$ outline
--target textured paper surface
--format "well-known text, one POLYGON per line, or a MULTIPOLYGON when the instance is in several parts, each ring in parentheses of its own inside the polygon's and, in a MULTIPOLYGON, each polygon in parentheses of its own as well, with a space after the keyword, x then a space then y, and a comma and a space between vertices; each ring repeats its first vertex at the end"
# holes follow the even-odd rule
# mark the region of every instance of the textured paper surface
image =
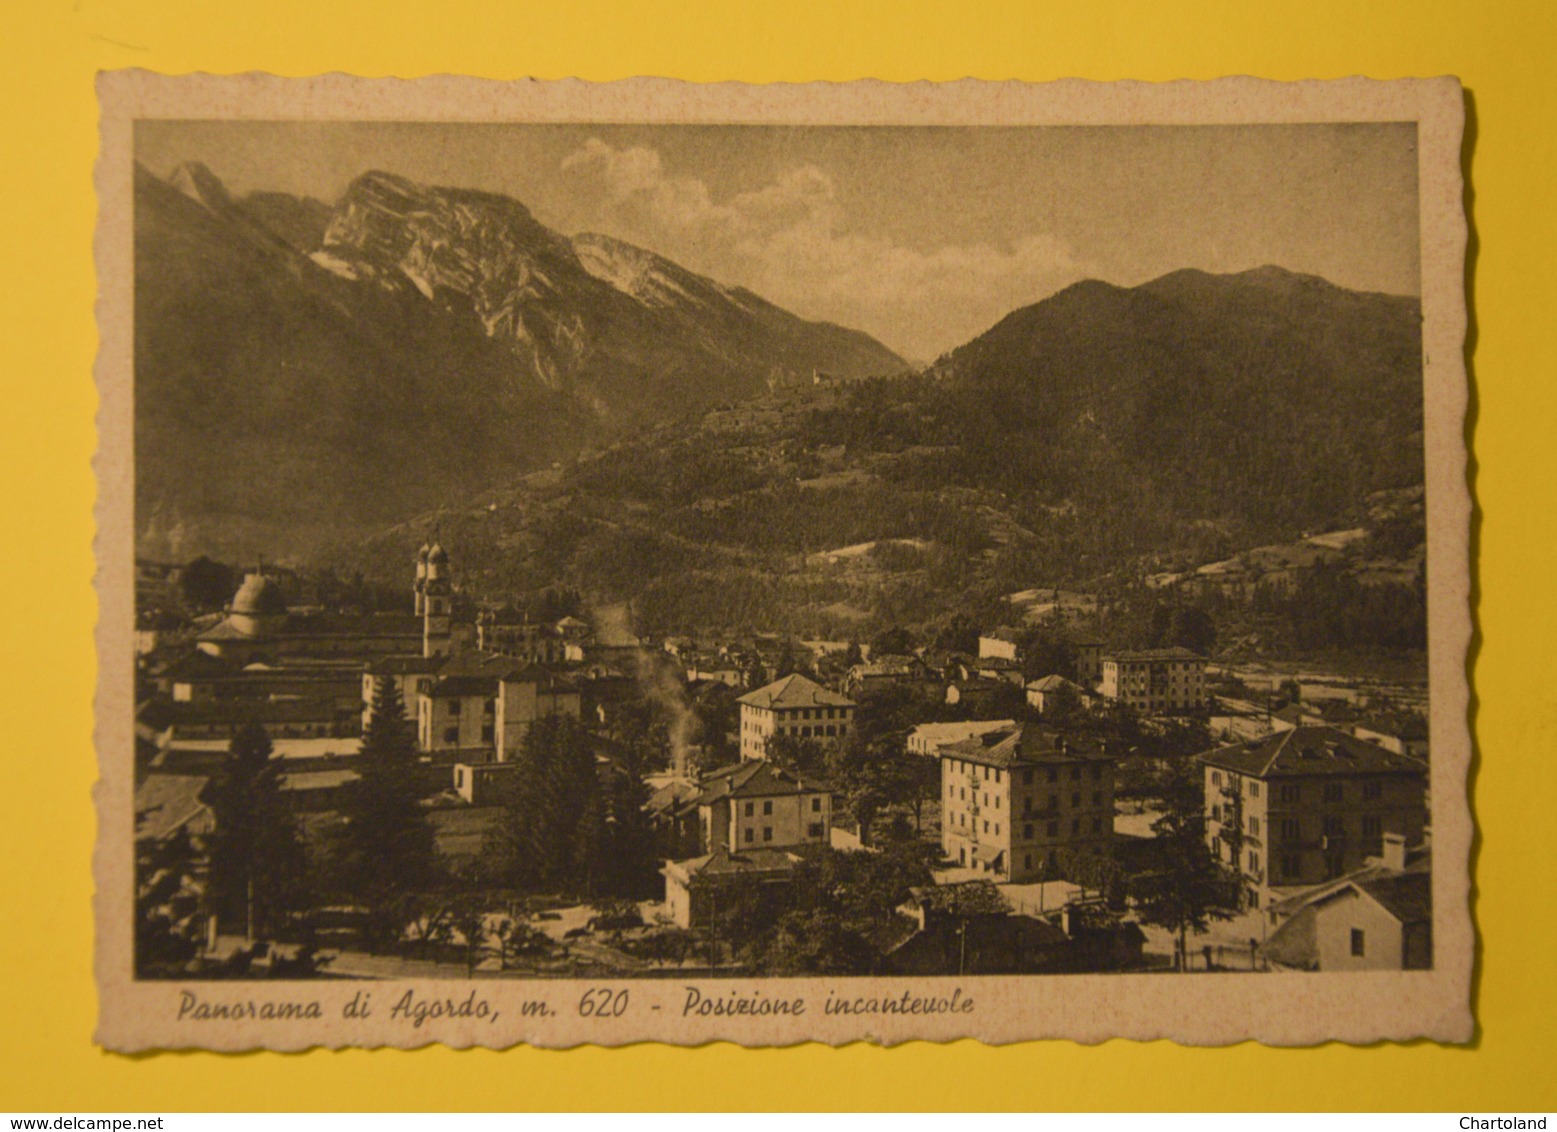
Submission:
POLYGON ((1464 112, 1459 85, 1453 79, 1276 83, 1247 79, 1157 85, 1122 83, 750 86, 637 80, 611 84, 360 79, 336 75, 300 81, 259 75, 173 78, 122 71, 101 77, 102 150, 99 162, 100 410, 98 575, 100 680, 98 694, 97 974, 101 1000, 98 1040, 110 1049, 198 1048, 227 1050, 362 1046, 614 1045, 649 1039, 688 1045, 723 1039, 750 1045, 975 1037, 991 1043, 1058 1037, 1090 1042, 1120 1037, 1218 1045, 1248 1039, 1277 1044, 1470 1038, 1474 932, 1468 908, 1472 820, 1464 787, 1470 756, 1465 666, 1470 637, 1468 547, 1470 512, 1464 440, 1464 223, 1459 159, 1464 112), (1005 976, 865 979, 513 981, 149 983, 132 972, 133 688, 134 567, 132 126, 154 118, 856 125, 1170 125, 1341 122, 1416 122, 1418 133, 1425 412, 1434 928, 1432 971, 1366 974, 1005 976), (707 1000, 804 1003, 800 1016, 735 1017, 686 1011, 693 988, 707 1000), (479 1018, 391 1019, 388 1007, 409 992, 415 1002, 485 1003, 479 1018), (919 1013, 829 1014, 828 1001, 917 1002, 919 1013), (198 1021, 188 1017, 188 995, 254 1015, 244 1021, 198 1021), (630 992, 619 1017, 586 1017, 600 989, 630 992))

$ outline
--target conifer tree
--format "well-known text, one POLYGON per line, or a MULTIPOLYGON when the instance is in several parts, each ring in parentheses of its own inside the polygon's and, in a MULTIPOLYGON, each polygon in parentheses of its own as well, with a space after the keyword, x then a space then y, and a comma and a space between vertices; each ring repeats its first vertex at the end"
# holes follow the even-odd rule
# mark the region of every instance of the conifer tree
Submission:
POLYGON ((362 741, 358 780, 348 790, 344 809, 347 822, 343 850, 343 879, 351 892, 376 907, 433 883, 437 872, 436 849, 432 830, 422 804, 418 753, 412 728, 405 716, 403 698, 395 680, 385 678, 376 684, 362 741))
POLYGON ((215 824, 210 840, 211 894, 221 923, 254 939, 272 935, 287 914, 298 909, 304 894, 305 859, 299 831, 281 795, 278 771, 272 760, 273 746, 263 726, 250 722, 234 734, 224 766, 214 782, 209 799, 215 824))
POLYGON ((600 787, 588 738, 579 721, 557 714, 537 719, 529 728, 519 753, 520 770, 515 774, 509 809, 520 880, 552 891, 587 887, 590 859, 585 850, 597 836, 605 815, 599 804, 600 787))

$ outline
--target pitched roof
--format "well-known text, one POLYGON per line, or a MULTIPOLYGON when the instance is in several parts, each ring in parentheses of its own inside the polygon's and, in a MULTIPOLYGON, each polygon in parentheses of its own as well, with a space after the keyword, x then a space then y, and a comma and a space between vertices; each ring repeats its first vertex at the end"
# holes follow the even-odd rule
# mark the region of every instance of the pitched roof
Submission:
POLYGON ((1298 777, 1367 774, 1408 774, 1426 776, 1428 766, 1420 760, 1395 753, 1329 726, 1298 726, 1260 739, 1219 748, 1197 756, 1206 764, 1238 773, 1261 778, 1276 776, 1298 777))
POLYGON ((205 832, 200 827, 209 823, 210 808, 200 797, 210 780, 207 776, 150 774, 136 787, 134 801, 137 838, 165 839, 187 825, 193 825, 192 832, 205 832))
POLYGON ((802 674, 794 673, 740 697, 739 702, 749 706, 765 709, 790 709, 820 706, 855 707, 855 701, 828 690, 802 674))
POLYGON ((1071 762, 1092 760, 1113 761, 1100 747, 1089 741, 1073 739, 1041 725, 1028 723, 990 732, 959 742, 942 745, 940 756, 998 768, 1059 762, 1071 762))
POLYGON ((1091 694, 1072 681, 1057 674, 1052 674, 1030 682, 1026 686, 1026 690, 1048 693, 1057 691, 1063 687, 1067 687, 1082 695, 1089 695, 1091 694))
POLYGON ((494 676, 464 675, 440 677, 424 694, 432 697, 445 696, 453 697, 470 696, 480 696, 495 697, 498 690, 498 679, 494 676))
POLYGON ((1186 648, 1176 647, 1119 651, 1107 654, 1102 659, 1116 661, 1135 662, 1161 660, 1194 660, 1205 661, 1205 657, 1186 648))
POLYGON ((735 853, 722 848, 713 854, 676 863, 690 880, 728 876, 762 874, 781 874, 791 872, 800 861, 799 857, 786 851, 774 849, 753 849, 735 853))
POLYGON ((448 658, 439 656, 427 657, 416 655, 385 656, 367 665, 368 674, 376 676, 423 674, 438 672, 443 668, 448 658))
POLYGON ((1402 924, 1431 922, 1432 910, 1431 877, 1427 872, 1407 872, 1395 875, 1357 882, 1356 886, 1379 904, 1402 924))
POLYGON ((949 743, 959 742, 982 734, 1009 729, 1015 727, 1015 720, 1011 719, 994 720, 922 723, 916 726, 909 733, 909 739, 921 739, 932 748, 949 743))
POLYGON ((807 779, 763 759, 750 759, 710 772, 699 781, 699 794, 688 803, 695 806, 710 805, 726 798, 753 798, 830 792, 831 786, 821 779, 807 779))

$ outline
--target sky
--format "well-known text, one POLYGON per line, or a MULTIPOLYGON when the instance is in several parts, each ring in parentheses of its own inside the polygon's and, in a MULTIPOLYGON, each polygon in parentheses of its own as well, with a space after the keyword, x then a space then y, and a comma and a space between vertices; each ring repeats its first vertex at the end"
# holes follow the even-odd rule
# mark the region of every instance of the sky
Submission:
POLYGON ((1129 287, 1188 266, 1222 274, 1273 264, 1361 290, 1419 294, 1416 134, 1410 123, 1092 127, 855 127, 187 121, 146 121, 135 126, 136 159, 163 176, 185 161, 204 161, 234 192, 281 191, 334 202, 363 171, 384 170, 424 183, 496 191, 524 202, 541 222, 563 233, 599 232, 635 243, 727 284, 741 285, 805 317, 863 329, 912 361, 927 362, 982 332, 1008 313, 1087 277, 1129 287))

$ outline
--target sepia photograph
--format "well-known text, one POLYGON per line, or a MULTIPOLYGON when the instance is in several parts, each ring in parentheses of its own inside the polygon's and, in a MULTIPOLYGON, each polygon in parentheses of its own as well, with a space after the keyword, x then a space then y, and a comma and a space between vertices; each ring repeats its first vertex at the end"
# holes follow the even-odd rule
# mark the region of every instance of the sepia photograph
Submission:
MULTIPOLYGON (((99 926, 105 1033, 117 1048, 663 1041, 1158 1036, 1213 1042, 1469 1036, 1468 578, 1458 84, 1183 84, 1151 91, 940 89, 916 118, 906 88, 696 96, 647 84, 493 96, 479 113, 420 112, 407 83, 361 105, 320 91, 287 113, 293 79, 176 79, 122 73, 105 88, 103 290, 99 926)), ((446 111, 452 86, 418 90, 446 111)))

